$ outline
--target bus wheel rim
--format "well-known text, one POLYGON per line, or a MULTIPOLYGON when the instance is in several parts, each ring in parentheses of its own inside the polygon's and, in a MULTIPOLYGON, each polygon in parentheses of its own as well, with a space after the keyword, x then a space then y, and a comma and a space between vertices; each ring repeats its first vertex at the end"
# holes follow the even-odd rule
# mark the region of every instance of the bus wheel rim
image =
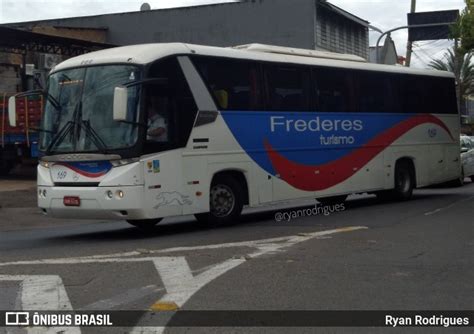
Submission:
POLYGON ((220 218, 228 216, 234 208, 235 204, 235 197, 233 191, 229 187, 225 185, 220 184, 213 187, 211 191, 211 213, 215 216, 220 218))

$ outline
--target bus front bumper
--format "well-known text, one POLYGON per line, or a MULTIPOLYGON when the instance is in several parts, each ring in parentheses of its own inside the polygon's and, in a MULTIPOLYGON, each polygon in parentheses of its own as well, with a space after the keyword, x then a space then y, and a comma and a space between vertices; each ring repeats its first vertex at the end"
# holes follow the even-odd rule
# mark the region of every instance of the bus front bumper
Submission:
POLYGON ((39 208, 46 214, 56 218, 89 219, 146 219, 144 207, 144 186, 95 187, 76 187, 38 186, 37 192, 39 208), (78 203, 71 205, 65 198, 78 199, 78 203))

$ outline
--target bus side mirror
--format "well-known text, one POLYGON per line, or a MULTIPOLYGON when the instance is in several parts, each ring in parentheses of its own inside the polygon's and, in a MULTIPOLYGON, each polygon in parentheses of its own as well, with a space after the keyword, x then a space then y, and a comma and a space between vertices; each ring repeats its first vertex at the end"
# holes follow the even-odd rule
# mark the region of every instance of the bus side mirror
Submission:
POLYGON ((115 87, 114 91, 113 106, 113 120, 116 121, 126 121, 127 119, 128 92, 128 91, 127 87, 115 87))
POLYGON ((466 147, 462 147, 461 149, 461 153, 465 153, 469 151, 470 150, 466 147))
POLYGON ((11 127, 16 127, 16 96, 11 96, 8 101, 8 107, 9 123, 11 127))

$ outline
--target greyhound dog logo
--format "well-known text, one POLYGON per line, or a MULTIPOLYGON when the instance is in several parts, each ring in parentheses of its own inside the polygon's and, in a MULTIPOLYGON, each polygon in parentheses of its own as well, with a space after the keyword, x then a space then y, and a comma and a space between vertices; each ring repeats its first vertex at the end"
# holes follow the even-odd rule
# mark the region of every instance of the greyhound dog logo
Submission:
POLYGON ((192 204, 192 200, 189 199, 189 196, 184 195, 178 192, 161 192, 156 198, 157 202, 158 201, 156 206, 154 206, 154 209, 157 209, 162 206, 169 205, 188 205, 192 204))

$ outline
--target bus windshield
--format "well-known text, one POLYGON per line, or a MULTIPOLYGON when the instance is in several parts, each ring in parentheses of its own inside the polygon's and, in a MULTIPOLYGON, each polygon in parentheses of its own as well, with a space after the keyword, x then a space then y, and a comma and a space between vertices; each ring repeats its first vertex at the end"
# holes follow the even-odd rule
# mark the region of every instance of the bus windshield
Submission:
POLYGON ((138 127, 134 123, 138 122, 138 114, 140 99, 140 85, 129 88, 128 115, 127 122, 118 122, 113 120, 113 96, 115 87, 121 85, 141 79, 141 73, 137 67, 126 65, 108 65, 71 69, 58 72, 51 75, 48 82, 48 97, 45 107, 42 124, 43 133, 40 139, 40 150, 49 154, 54 153, 89 152, 103 152, 130 147, 136 143, 138 136, 138 127))

